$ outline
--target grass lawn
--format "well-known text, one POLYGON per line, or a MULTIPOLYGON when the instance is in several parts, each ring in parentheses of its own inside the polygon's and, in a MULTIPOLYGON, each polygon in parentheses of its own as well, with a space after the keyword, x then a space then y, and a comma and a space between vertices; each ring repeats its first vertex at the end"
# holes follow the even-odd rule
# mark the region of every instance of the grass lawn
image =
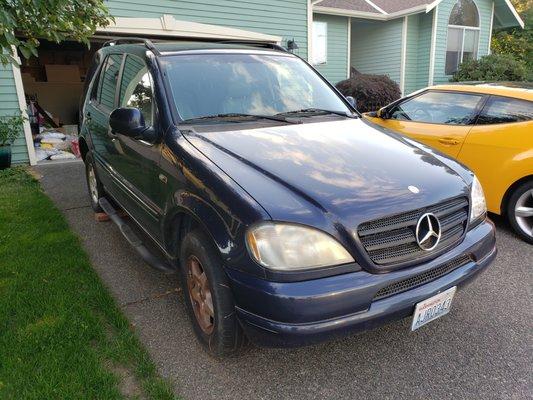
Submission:
POLYGON ((93 270, 87 256, 61 214, 41 190, 39 183, 21 168, 0 171, 0 399, 109 399, 134 398, 174 399, 170 386, 157 375, 154 365, 110 295, 93 270))

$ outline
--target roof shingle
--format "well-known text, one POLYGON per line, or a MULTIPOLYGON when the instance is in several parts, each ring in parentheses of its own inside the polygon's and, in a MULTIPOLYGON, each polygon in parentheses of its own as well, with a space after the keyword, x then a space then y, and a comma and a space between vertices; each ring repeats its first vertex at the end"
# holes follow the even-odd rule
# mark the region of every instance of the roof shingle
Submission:
MULTIPOLYGON (((365 0, 322 0, 315 5, 322 7, 336 8, 343 10, 366 12, 381 14, 378 10, 365 0)), ((406 10, 419 6, 430 4, 432 0, 371 0, 372 3, 384 11, 389 14, 406 10)))

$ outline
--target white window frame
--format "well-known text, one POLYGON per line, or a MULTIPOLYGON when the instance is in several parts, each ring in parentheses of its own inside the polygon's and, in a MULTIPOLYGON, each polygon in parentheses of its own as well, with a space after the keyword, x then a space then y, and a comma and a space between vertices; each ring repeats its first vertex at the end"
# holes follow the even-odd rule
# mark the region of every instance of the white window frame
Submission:
MULTIPOLYGON (((477 40, 477 48, 475 54, 475 59, 479 58, 480 35, 480 27, 472 27, 453 25, 448 25, 447 35, 447 39, 446 54, 448 51, 448 44, 449 28, 462 30, 462 40, 460 53, 460 57, 458 65, 459 65, 463 62, 464 52, 465 35, 466 31, 478 31, 477 40)), ((446 75, 453 75, 449 74, 445 71, 446 75)), ((446 58, 445 60, 445 67, 446 65, 446 58)))
POLYGON ((313 21, 313 37, 312 44, 313 42, 312 61, 312 65, 318 66, 327 64, 328 54, 328 23, 325 21, 313 21), (324 53, 322 58, 317 60, 319 55, 317 50, 320 49, 318 45, 320 40, 323 40, 324 46, 324 53), (319 31, 317 28, 319 25, 323 27, 323 34, 319 36, 319 31))
MULTIPOLYGON (((477 48, 475 54, 475 59, 479 59, 479 52, 481 31, 481 27, 479 26, 478 27, 458 25, 448 24, 447 27, 447 35, 446 50, 445 63, 444 67, 446 68, 446 61, 448 49, 449 31, 450 28, 454 29, 458 29, 462 30, 462 39, 460 55, 458 66, 463 62, 464 50, 465 34, 467 30, 474 31, 478 31, 477 40, 477 48)), ((473 1, 474 5, 475 5, 478 18, 478 22, 481 26, 481 17, 480 13, 479 8, 475 1, 473 1)), ((460 0, 453 5, 452 10, 455 6, 460 0)), ((445 70, 445 74, 449 76, 453 74, 448 74, 445 70)), ((450 16, 448 20, 449 22, 450 16)))

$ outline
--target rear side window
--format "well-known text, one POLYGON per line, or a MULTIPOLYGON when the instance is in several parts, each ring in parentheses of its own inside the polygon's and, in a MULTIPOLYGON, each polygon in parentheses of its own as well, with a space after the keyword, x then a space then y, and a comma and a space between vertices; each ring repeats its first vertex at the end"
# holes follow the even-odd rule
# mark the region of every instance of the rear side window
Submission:
POLYGON ((478 119, 477 124, 490 124, 511 123, 528 121, 533 119, 533 102, 529 101, 495 96, 492 96, 488 101, 478 119))
POLYGON ((137 56, 128 55, 126 58, 122 75, 122 81, 120 86, 119 103, 119 107, 134 107, 139 109, 143 115, 147 127, 153 125, 153 89, 152 80, 144 61, 137 56))
POLYGON ((99 80, 97 83, 97 88, 93 98, 96 102, 110 110, 114 109, 117 83, 119 73, 122 59, 122 55, 113 54, 107 57, 100 73, 99 80))
POLYGON ((391 119, 404 120, 416 122, 457 125, 465 125, 471 123, 477 107, 483 96, 472 94, 429 91, 410 99, 409 99, 393 108, 390 113, 391 119))

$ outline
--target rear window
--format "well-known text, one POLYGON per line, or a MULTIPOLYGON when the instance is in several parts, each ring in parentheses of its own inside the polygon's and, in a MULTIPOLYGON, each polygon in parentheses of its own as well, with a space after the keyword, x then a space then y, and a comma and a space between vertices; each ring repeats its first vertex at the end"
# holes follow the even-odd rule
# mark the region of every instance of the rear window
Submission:
POLYGON ((525 100, 516 99, 494 96, 492 96, 488 101, 478 119, 477 124, 491 124, 512 123, 528 121, 533 119, 533 102, 525 100))
POLYGON ((117 83, 122 59, 122 55, 116 54, 112 54, 106 58, 98 79, 96 83, 96 92, 93 91, 93 100, 110 110, 114 108, 117 83))

